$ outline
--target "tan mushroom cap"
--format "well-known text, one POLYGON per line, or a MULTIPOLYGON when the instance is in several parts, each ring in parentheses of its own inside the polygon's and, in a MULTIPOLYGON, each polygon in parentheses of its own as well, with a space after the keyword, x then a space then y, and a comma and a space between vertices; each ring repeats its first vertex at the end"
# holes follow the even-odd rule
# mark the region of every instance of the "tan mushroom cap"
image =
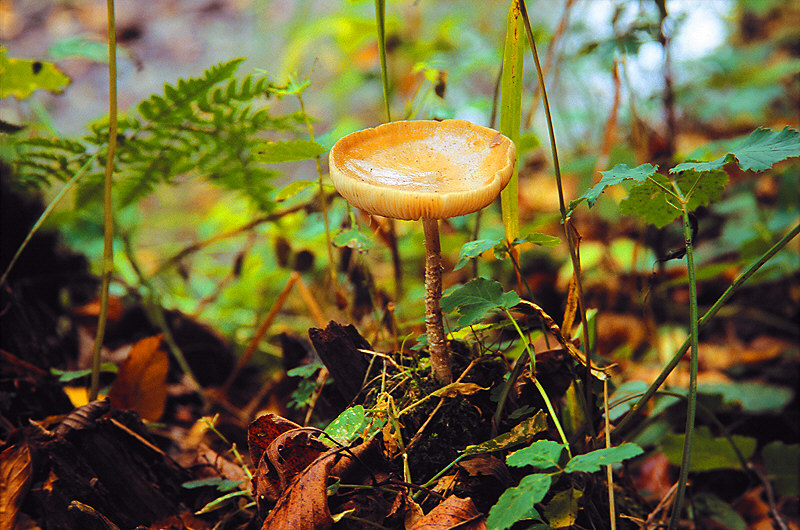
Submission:
POLYGON ((514 143, 497 131, 462 120, 420 120, 392 122, 353 133, 340 139, 331 150, 329 155, 330 175, 336 189, 352 205, 372 214, 396 219, 415 220, 422 218, 440 219, 463 215, 482 209, 494 200, 511 179, 516 158, 514 143))

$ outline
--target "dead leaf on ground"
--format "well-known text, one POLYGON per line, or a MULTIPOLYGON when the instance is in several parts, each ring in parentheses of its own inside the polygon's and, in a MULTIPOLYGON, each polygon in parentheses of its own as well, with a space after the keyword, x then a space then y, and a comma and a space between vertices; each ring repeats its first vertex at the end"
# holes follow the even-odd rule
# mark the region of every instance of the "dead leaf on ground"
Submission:
POLYGON ((471 498, 462 499, 454 495, 451 495, 416 523, 410 530, 446 530, 458 525, 459 528, 470 530, 482 530, 486 529, 485 519, 475 506, 471 498))
POLYGON ((283 493, 293 479, 310 465, 322 454, 330 448, 317 438, 313 432, 301 429, 295 429, 280 434, 269 446, 260 461, 254 479, 256 486, 256 492, 259 503, 262 499, 272 502, 276 501, 283 493))
POLYGON ((454 382, 433 392, 432 395, 438 397, 455 397, 459 395, 471 395, 483 390, 489 390, 474 383, 454 382))
POLYGON ((109 395, 112 407, 119 409, 127 409, 136 411, 143 420, 156 421, 163 415, 167 395, 166 378, 169 366, 168 354, 161 347, 162 335, 144 338, 136 343, 119 369, 116 379, 109 395))
POLYGON ((300 428, 301 426, 287 419, 281 417, 275 414, 265 414, 255 419, 248 427, 248 446, 253 464, 257 466, 260 461, 262 456, 272 442, 281 434, 290 430, 300 428))
POLYGON ((16 526, 20 506, 30 485, 32 469, 31 454, 28 444, 23 442, 7 448, 0 455, 0 530, 13 530, 16 526))
POLYGON ((327 483, 330 471, 336 461, 338 451, 334 449, 329 451, 316 459, 313 463, 296 476, 295 480, 279 499, 275 506, 266 517, 262 526, 262 530, 324 530, 331 527, 333 520, 328 506, 327 489, 327 483))

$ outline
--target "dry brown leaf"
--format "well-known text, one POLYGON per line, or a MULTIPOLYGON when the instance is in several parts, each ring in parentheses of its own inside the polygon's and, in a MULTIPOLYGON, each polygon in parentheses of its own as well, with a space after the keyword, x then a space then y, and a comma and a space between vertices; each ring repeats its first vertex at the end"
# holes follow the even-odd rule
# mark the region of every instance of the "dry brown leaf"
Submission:
POLYGON ((259 500, 263 498, 270 501, 274 501, 282 494, 293 479, 310 465, 323 453, 330 448, 319 440, 310 430, 295 429, 281 434, 270 444, 260 462, 256 472, 257 496, 259 500))
POLYGON ((130 409, 136 411, 143 420, 156 421, 163 415, 167 395, 166 380, 169 364, 167 353, 161 347, 162 335, 144 338, 136 343, 121 366, 109 395, 112 407, 120 409, 130 409))
POLYGON ((13 530, 16 526, 20 506, 30 485, 32 468, 30 447, 25 442, 11 446, 0 454, 0 530, 13 530))
POLYGON ((431 395, 438 397, 446 397, 450 398, 455 397, 458 395, 471 395, 483 390, 489 390, 474 383, 454 382, 434 391, 431 395))
POLYGON ((327 493, 327 483, 330 471, 336 461, 337 451, 331 450, 318 458, 295 478, 294 482, 283 494, 264 520, 261 530, 324 530, 331 527, 333 521, 328 504, 327 493))
POLYGON ((462 499, 454 495, 451 495, 415 524, 410 530, 446 530, 458 525, 459 528, 473 530, 482 530, 486 529, 485 519, 475 506, 471 498, 462 499))

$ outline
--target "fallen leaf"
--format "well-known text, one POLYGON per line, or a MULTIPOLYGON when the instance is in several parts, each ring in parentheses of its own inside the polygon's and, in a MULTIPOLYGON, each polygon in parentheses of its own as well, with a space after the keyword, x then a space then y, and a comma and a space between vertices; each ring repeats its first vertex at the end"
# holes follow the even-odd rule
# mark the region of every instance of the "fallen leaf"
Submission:
POLYGON ((455 397, 460 394, 463 395, 471 395, 483 390, 489 390, 474 383, 454 382, 433 392, 432 394, 437 397, 446 397, 450 398, 455 397))
POLYGON ((269 413, 258 417, 248 426, 248 446, 253 464, 257 466, 260 461, 262 456, 272 442, 281 434, 290 430, 300 428, 300 425, 274 414, 269 413))
POLYGON ((452 528, 456 526, 463 529, 478 530, 486 529, 485 519, 475 506, 471 498, 462 499, 454 495, 451 495, 415 524, 410 530, 444 530, 452 528))
POLYGON ((298 475, 293 483, 283 494, 264 520, 261 530, 324 530, 332 526, 333 521, 328 504, 327 493, 327 483, 330 471, 336 461, 338 450, 332 449, 318 458, 298 475))
POLYGON ((169 364, 167 353, 161 347, 162 335, 144 338, 135 344, 120 368, 110 394, 111 406, 118 409, 128 409, 136 411, 143 420, 156 421, 163 415, 167 395, 166 380, 169 364))
POLYGON ((263 499, 272 502, 276 501, 295 477, 304 470, 329 448, 310 431, 301 429, 294 429, 281 434, 270 444, 259 463, 254 480, 256 484, 256 492, 259 502, 263 499))
POLYGON ((16 521, 19 514, 19 509, 30 485, 32 472, 31 453, 28 444, 23 442, 7 448, 0 455, 0 530, 13 530, 16 526, 16 521))

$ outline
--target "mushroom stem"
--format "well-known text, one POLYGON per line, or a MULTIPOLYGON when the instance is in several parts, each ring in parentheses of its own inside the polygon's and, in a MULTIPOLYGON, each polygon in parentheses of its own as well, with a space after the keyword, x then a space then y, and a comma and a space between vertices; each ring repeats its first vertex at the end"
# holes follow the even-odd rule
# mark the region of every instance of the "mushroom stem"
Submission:
POLYGON ((422 218, 426 251, 425 276, 425 305, 426 315, 425 319, 432 373, 437 381, 443 384, 448 384, 452 382, 452 376, 450 359, 444 334, 442 314, 439 301, 442 293, 442 271, 438 219, 422 218))

